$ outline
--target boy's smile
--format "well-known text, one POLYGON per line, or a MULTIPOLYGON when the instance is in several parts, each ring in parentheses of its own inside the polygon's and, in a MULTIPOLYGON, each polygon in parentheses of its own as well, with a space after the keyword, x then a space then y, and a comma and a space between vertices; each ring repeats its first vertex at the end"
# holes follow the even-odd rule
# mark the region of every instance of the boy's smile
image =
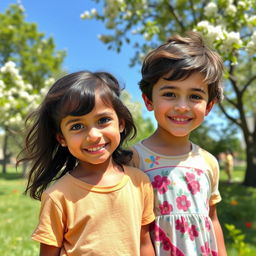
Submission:
POLYGON ((157 83, 154 85, 152 93, 152 101, 150 100, 144 95, 143 96, 147 109, 153 111, 158 124, 157 132, 163 132, 174 137, 189 137, 190 132, 197 128, 203 121, 205 116, 209 113, 213 104, 211 101, 208 105, 208 86, 203 77, 200 73, 194 73, 184 80, 170 81, 163 78, 159 79, 157 83))

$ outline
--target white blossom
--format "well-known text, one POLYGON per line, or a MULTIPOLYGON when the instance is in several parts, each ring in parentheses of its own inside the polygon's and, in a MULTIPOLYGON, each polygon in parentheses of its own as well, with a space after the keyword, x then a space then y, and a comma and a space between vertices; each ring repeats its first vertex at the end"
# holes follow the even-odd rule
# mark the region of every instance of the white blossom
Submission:
POLYGON ((206 7, 204 9, 204 13, 206 17, 212 17, 216 15, 218 11, 218 7, 217 6, 214 2, 209 2, 211 3, 208 3, 206 7))
POLYGON ((82 19, 90 19, 91 18, 90 13, 89 11, 86 11, 84 12, 80 15, 81 20, 82 19))
POLYGON ((226 14, 233 17, 236 15, 237 9, 235 5, 231 4, 230 5, 229 4, 225 10, 226 14))

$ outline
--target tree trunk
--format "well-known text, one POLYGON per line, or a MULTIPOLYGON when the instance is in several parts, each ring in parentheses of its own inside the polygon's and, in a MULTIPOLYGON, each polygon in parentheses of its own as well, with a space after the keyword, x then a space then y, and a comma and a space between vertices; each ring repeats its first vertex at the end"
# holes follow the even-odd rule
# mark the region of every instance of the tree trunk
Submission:
POLYGON ((248 142, 246 148, 247 161, 247 165, 246 169, 245 178, 243 184, 246 186, 256 187, 256 141, 252 139, 249 141, 248 142))
POLYGON ((8 136, 6 131, 5 133, 3 143, 3 152, 2 167, 2 173, 5 174, 7 173, 7 169, 8 157, 7 148, 8 150, 8 136))

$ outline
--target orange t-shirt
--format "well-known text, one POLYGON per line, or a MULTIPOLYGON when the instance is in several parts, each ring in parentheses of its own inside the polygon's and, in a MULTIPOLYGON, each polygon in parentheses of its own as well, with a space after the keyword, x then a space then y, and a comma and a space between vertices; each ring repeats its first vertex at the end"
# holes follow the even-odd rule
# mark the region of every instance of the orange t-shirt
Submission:
POLYGON ((40 220, 38 225, 31 238, 39 242, 61 248, 60 256, 68 255, 76 256, 95 255, 99 256, 103 255, 110 256, 140 256, 140 234, 141 226, 151 223, 154 219, 153 206, 153 191, 148 177, 141 171, 132 167, 124 166, 125 174, 120 182, 113 186, 106 187, 91 185, 84 182, 72 176, 68 173, 61 178, 43 193, 41 203, 40 220))

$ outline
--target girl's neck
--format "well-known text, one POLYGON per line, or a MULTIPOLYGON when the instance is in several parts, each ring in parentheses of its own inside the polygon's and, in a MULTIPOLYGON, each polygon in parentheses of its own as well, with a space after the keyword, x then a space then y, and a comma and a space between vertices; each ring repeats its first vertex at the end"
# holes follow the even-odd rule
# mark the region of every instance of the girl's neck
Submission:
POLYGON ((122 178, 124 174, 124 172, 123 167, 120 166, 115 163, 111 157, 109 160, 101 164, 92 164, 83 162, 79 162, 77 166, 72 170, 70 174, 74 177, 79 179, 87 183, 92 185, 105 186, 111 186, 117 184, 122 178))
POLYGON ((157 153, 164 155, 174 156, 187 154, 188 153, 192 150, 192 146, 188 136, 180 137, 173 136, 170 134, 165 134, 161 133, 156 130, 154 134, 153 134, 148 138, 143 141, 143 144, 151 150, 157 153))

